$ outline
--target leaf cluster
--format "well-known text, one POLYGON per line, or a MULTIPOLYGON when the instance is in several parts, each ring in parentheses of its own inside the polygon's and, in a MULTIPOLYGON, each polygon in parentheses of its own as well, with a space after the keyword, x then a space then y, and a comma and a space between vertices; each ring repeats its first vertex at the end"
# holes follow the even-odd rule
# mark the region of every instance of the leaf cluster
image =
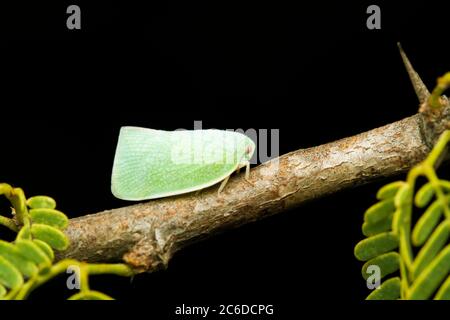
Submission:
POLYGON ((450 294, 450 226, 450 181, 439 179, 436 173, 435 168, 442 159, 447 145, 450 140, 450 131, 445 131, 427 158, 409 171, 406 181, 399 181, 388 184, 380 189, 377 194, 378 202, 369 208, 365 213, 362 229, 363 233, 367 238, 357 244, 354 251, 356 258, 365 262, 362 269, 363 278, 368 279, 371 275, 368 271, 370 266, 379 266, 380 276, 384 281, 378 288, 370 293, 367 299, 408 299, 419 300, 432 298, 450 300, 450 294), (419 185, 418 178, 425 178, 426 183, 419 185))
POLYGON ((112 298, 100 292, 91 290, 89 286, 89 275, 109 273, 125 276, 133 276, 132 270, 126 264, 91 264, 69 259, 55 261, 55 251, 64 251, 69 247, 69 241, 63 230, 68 226, 69 220, 64 213, 56 209, 56 200, 46 196, 37 196, 26 199, 23 189, 13 187, 8 184, 0 183, 0 194, 6 197, 12 205, 12 218, 0 215, 0 223, 18 234, 12 242, 0 240, 0 299, 7 300, 19 300, 26 299, 33 290, 60 274, 71 268, 75 270, 78 284, 79 292, 71 296, 70 300, 108 300, 112 298))

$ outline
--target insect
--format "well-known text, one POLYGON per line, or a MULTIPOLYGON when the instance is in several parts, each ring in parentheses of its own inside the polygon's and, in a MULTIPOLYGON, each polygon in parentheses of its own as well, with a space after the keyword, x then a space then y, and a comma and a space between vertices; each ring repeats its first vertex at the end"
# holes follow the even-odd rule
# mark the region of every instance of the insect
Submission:
POLYGON ((166 131, 135 127, 121 127, 113 167, 111 181, 111 189, 114 196, 120 199, 138 201, 171 196, 186 193, 203 189, 221 182, 218 193, 222 191, 232 173, 246 166, 245 178, 249 178, 250 161, 255 150, 255 143, 246 135, 236 132, 212 129, 204 130, 188 130, 166 131))

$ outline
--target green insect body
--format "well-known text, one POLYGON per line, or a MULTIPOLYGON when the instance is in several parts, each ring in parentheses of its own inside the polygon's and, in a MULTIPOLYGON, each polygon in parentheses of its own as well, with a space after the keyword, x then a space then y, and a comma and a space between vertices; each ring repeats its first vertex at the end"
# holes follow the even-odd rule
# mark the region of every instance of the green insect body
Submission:
POLYGON ((236 132, 212 129, 204 130, 190 130, 166 131, 134 127, 122 127, 120 133, 114 161, 111 182, 111 189, 114 196, 120 199, 137 201, 171 196, 186 193, 203 189, 221 182, 219 192, 223 189, 230 175, 241 168, 246 167, 246 178, 248 178, 250 161, 255 150, 255 145, 253 141, 243 134, 236 132))

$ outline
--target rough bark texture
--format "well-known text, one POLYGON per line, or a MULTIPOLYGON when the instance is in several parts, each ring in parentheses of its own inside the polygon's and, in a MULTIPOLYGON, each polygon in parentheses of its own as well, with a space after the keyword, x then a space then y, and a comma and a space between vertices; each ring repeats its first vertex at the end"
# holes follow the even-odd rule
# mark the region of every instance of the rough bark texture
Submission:
POLYGON ((249 183, 243 178, 243 174, 232 177, 222 193, 217 195, 218 185, 199 192, 156 200, 72 219, 67 230, 67 234, 71 241, 71 247, 58 258, 68 257, 91 261, 114 261, 123 260, 140 271, 152 271, 166 266, 173 254, 188 244, 226 229, 231 228, 275 214, 322 196, 333 193, 345 188, 362 184, 378 178, 390 176, 404 171, 424 159, 433 143, 442 130, 436 130, 436 118, 432 127, 421 113, 405 119, 358 135, 316 147, 296 151, 286 154, 275 160, 252 169, 249 183))

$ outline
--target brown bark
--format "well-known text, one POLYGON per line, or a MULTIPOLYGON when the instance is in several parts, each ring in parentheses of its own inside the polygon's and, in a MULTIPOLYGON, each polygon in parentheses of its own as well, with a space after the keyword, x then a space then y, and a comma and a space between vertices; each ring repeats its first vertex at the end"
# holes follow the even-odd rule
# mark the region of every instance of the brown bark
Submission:
POLYGON ((218 185, 200 192, 160 199, 72 219, 67 230, 72 246, 59 257, 73 258, 90 261, 124 261, 141 271, 153 271, 166 266, 173 254, 193 242, 229 228, 233 228, 298 206, 306 202, 346 188, 366 183, 378 178, 391 176, 403 172, 424 159, 436 139, 446 126, 448 114, 444 111, 437 115, 428 116, 418 114, 400 121, 351 137, 319 146, 295 151, 252 169, 249 183, 243 178, 243 174, 232 177, 221 194, 217 194, 218 185), (279 166, 274 165, 278 160, 279 166))

